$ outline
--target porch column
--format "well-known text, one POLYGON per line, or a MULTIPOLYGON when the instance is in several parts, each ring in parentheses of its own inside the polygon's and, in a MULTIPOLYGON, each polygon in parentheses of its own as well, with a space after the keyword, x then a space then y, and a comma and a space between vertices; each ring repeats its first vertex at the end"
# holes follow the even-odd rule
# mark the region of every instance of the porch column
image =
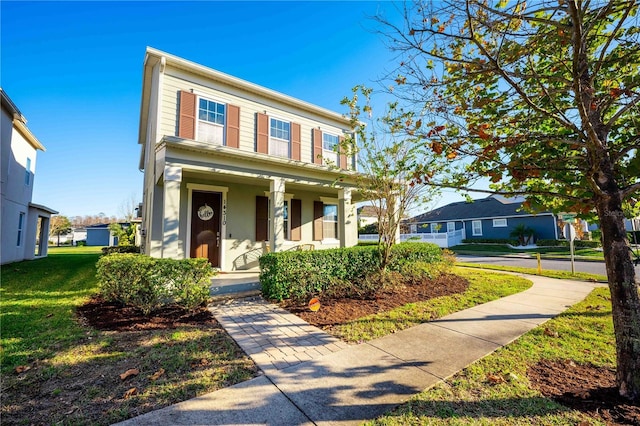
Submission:
POLYGON ((182 168, 173 166, 166 165, 164 172, 163 201, 163 223, 162 257, 167 258, 180 259, 184 258, 183 242, 179 239, 180 213, 180 194, 182 175, 182 168))
POLYGON ((271 221, 270 225, 271 245, 271 251, 276 252, 281 251, 284 243, 284 207, 285 181, 281 178, 273 178, 270 183, 270 215, 271 221))
POLYGON ((349 247, 357 245, 358 240, 357 213, 356 206, 351 202, 352 194, 352 190, 349 188, 339 189, 338 196, 339 201, 338 206, 339 234, 340 242, 340 247, 349 247))

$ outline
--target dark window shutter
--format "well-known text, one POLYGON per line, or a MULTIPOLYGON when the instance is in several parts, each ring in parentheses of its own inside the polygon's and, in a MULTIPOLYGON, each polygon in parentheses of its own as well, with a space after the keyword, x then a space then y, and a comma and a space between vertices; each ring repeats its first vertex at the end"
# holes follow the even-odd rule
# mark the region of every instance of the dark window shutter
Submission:
POLYGON ((318 164, 323 164, 322 157, 323 142, 322 139, 322 130, 313 128, 313 163, 318 164))
POLYGON ((291 159, 301 161, 301 125, 297 123, 291 123, 291 159))
POLYGON ((178 132, 179 137, 187 139, 195 139, 196 113, 197 115, 196 100, 196 95, 187 91, 180 91, 179 121, 178 132))
POLYGON ((292 199, 291 202, 290 221, 291 219, 291 241, 301 241, 301 227, 302 223, 301 210, 301 200, 297 199, 292 199))
POLYGON ((267 154, 268 152, 269 126, 268 116, 265 114, 257 113, 256 124, 256 152, 267 154))
POLYGON ((323 224, 324 208, 324 204, 318 201, 314 201, 314 210, 313 233, 313 240, 318 241, 323 240, 323 224))
POLYGON ((226 146, 235 148, 239 148, 239 137, 240 115, 240 107, 231 104, 227 104, 226 125, 226 146))
POLYGON ((343 137, 339 137, 339 147, 338 145, 339 153, 339 167, 342 169, 348 169, 347 161, 347 157, 344 151, 343 146, 345 138, 343 137))
POLYGON ((269 213, 268 215, 269 204, 268 197, 260 196, 256 196, 256 241, 268 241, 268 223, 269 213))

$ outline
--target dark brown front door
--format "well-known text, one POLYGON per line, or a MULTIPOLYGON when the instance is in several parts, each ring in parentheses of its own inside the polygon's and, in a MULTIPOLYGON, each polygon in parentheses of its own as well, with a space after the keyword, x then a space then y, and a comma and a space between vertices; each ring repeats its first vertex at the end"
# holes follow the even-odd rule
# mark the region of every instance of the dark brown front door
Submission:
POLYGON ((214 192, 198 192, 194 191, 192 194, 191 237, 190 258, 207 258, 213 267, 220 267, 220 247, 221 237, 220 233, 221 213, 221 194, 214 192))

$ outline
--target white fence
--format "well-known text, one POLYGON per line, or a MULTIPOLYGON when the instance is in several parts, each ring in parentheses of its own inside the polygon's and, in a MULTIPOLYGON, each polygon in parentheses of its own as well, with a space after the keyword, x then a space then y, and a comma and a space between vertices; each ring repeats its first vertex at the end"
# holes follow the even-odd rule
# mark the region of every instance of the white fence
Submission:
MULTIPOLYGON (((462 230, 439 233, 420 233, 400 234, 400 242, 408 241, 425 242, 437 244, 439 247, 446 248, 460 244, 464 238, 464 231, 462 230)), ((379 238, 378 234, 363 234, 358 237, 359 241, 378 241, 379 238)))

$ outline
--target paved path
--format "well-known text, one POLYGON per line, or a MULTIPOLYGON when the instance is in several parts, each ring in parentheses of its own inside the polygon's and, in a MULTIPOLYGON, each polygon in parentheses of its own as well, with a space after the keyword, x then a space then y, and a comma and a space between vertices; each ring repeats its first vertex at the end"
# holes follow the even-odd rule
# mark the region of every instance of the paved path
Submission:
POLYGON ((275 305, 266 302, 260 296, 226 301, 211 308, 215 317, 224 328, 260 368, 264 372, 268 374, 274 370, 281 370, 346 348, 348 345, 342 341, 307 323, 298 317, 275 305))
POLYGON ((527 291, 468 309, 424 324, 359 345, 345 345, 279 308, 258 299, 233 301, 213 308, 216 316, 232 336, 251 356, 265 374, 249 381, 143 415, 121 423, 128 426, 165 424, 180 425, 218 425, 241 424, 297 425, 358 424, 365 420, 378 417, 413 396, 517 338, 531 329, 553 317, 583 298, 597 285, 532 276, 525 276, 535 283, 527 291))

